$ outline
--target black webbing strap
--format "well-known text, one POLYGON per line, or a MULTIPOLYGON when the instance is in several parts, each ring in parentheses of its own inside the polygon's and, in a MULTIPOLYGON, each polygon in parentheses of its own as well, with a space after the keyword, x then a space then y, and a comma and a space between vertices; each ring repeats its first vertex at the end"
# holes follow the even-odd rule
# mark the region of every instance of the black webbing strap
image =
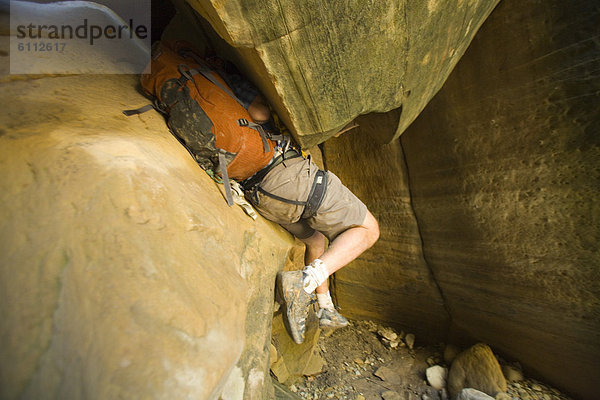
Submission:
POLYGON ((303 212, 301 218, 302 219, 306 219, 310 218, 315 215, 323 200, 326 191, 327 185, 327 175, 326 171, 319 170, 316 175, 303 212))
POLYGON ((191 75, 195 75, 199 73, 212 83, 218 87, 227 94, 239 103, 241 106, 245 108, 244 103, 228 88, 219 81, 216 78, 210 69, 205 65, 201 63, 198 63, 198 68, 190 70, 191 75))
POLYGON ((189 49, 183 49, 179 51, 179 55, 185 58, 189 57, 193 59, 199 67, 195 70, 203 75, 207 79, 229 95, 237 101, 240 105, 244 106, 244 104, 235 96, 233 92, 216 79, 212 71, 206 64, 204 60, 196 54, 193 50, 189 49))
POLYGON ((255 189, 267 196, 279 201, 284 202, 289 204, 305 206, 308 203, 304 201, 299 201, 287 199, 271 193, 265 190, 259 185, 257 185, 255 189))
POLYGON ((179 64, 178 67, 178 72, 182 75, 179 79, 181 87, 182 86, 183 86, 187 80, 193 81, 193 75, 198 74, 196 73, 198 72, 194 73, 194 70, 190 70, 187 64, 179 64))
POLYGON ((234 203, 232 195, 232 191, 227 171, 227 161, 225 157, 225 150, 219 150, 219 154, 218 158, 219 160, 219 166, 221 173, 225 191, 225 195, 227 203, 231 207, 234 203))
POLYGON ((194 75, 200 74, 227 94, 235 100, 241 105, 244 106, 242 102, 235 95, 235 94, 220 82, 219 82, 208 67, 202 64, 198 63, 198 68, 193 69, 189 69, 188 64, 178 64, 178 70, 182 76, 179 79, 180 85, 184 85, 187 80, 192 81, 194 75))
POLYGON ((129 116, 140 114, 144 113, 156 107, 152 104, 149 104, 144 106, 137 109, 125 110, 122 111, 124 115, 129 116))
POLYGON ((255 130, 258 132, 263 144, 263 149, 265 153, 267 153, 271 150, 270 147, 269 143, 267 139, 267 134, 261 125, 255 123, 247 120, 247 119, 242 118, 237 121, 239 126, 243 127, 247 127, 255 130))
POLYGON ((251 190, 262 181, 267 174, 275 167, 284 161, 287 160, 299 157, 302 157, 302 154, 298 151, 294 149, 290 149, 284 153, 279 155, 269 164, 255 174, 251 177, 241 182, 242 187, 246 190, 251 190))
POLYGON ((307 201, 298 201, 284 198, 266 191, 259 184, 253 189, 260 192, 267 196, 279 201, 295 205, 301 205, 305 207, 300 219, 308 219, 315 215, 322 203, 327 187, 327 171, 319 170, 315 176, 307 201))

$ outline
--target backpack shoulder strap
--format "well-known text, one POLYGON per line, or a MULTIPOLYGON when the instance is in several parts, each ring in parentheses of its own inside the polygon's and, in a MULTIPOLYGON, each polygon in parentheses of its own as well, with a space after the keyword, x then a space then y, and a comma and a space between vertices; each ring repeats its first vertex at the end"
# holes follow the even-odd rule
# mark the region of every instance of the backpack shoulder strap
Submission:
POLYGON ((234 203, 232 195, 232 191, 227 171, 227 163, 224 151, 220 149, 218 159, 219 157, 219 165, 221 172, 225 191, 225 195, 228 206, 231 207, 234 203))
POLYGON ((157 98, 155 98, 153 103, 152 104, 148 104, 139 108, 136 109, 124 110, 121 112, 126 116, 130 117, 129 116, 141 114, 151 110, 154 109, 165 116, 166 112, 164 106, 159 102, 157 98))
POLYGON ((183 57, 189 57, 193 59, 198 66, 197 71, 201 74, 212 83, 218 87, 234 99, 241 105, 244 106, 244 105, 231 90, 224 85, 219 81, 215 77, 212 70, 207 66, 204 60, 196 54, 193 50, 187 49, 179 50, 179 54, 183 57))
POLYGON ((122 111, 124 115, 129 116, 140 114, 144 113, 151 110, 151 109, 155 109, 153 104, 148 104, 144 106, 137 109, 125 110, 122 111))
POLYGON ((198 72, 202 75, 212 83, 218 87, 239 103, 243 107, 245 108, 243 102, 228 88, 219 81, 216 78, 210 69, 204 64, 198 63, 198 69, 197 67, 198 72))

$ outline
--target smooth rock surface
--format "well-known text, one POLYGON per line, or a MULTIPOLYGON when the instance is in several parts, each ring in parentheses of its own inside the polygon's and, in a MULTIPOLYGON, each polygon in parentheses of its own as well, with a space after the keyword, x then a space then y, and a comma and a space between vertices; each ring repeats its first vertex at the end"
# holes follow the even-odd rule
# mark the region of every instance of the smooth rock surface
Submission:
POLYGON ((328 140, 323 147, 327 168, 338 176, 346 186, 362 200, 378 220, 381 234, 378 242, 358 259, 335 273, 333 282, 342 313, 348 317, 378 321, 387 326, 391 326, 399 332, 404 329, 415 333, 425 341, 437 341, 445 339, 449 321, 442 297, 423 256, 419 229, 412 208, 403 151, 398 141, 385 145, 379 145, 369 136, 370 132, 387 123, 385 118, 371 117, 361 122, 361 126, 337 138, 328 140))
POLYGON ((497 4, 498 0, 448 2, 433 0, 424 3, 400 2, 367 2, 361 1, 324 3, 319 1, 258 1, 249 5, 242 1, 212 2, 188 0, 189 4, 208 20, 217 33, 239 51, 238 56, 247 71, 261 88, 303 146, 310 147, 328 138, 359 115, 385 112, 402 107, 402 115, 398 125, 387 131, 377 132, 381 140, 386 141, 399 134, 410 124, 439 89, 485 19, 497 4))
POLYGON ((451 366, 448 374, 447 381, 448 391, 451 397, 458 395, 464 388, 471 388, 476 389, 489 395, 494 396, 499 392, 505 392, 507 389, 506 381, 502 373, 501 368, 495 356, 489 346, 479 343, 464 351, 456 357, 451 366))
POLYGON ((197 165, 167 129, 161 116, 154 112, 127 119, 120 110, 148 102, 136 90, 137 76, 73 76, 32 79, 4 75, 0 97, 0 278, 1 355, 0 395, 3 399, 30 398, 64 399, 91 398, 218 398, 226 386, 225 398, 264 399, 273 394, 268 367, 274 278, 292 244, 289 235, 263 219, 254 222, 237 207, 229 208, 215 184, 197 165))
POLYGON ((294 342, 290 336, 284 325, 282 313, 277 313, 273 319, 272 332, 272 341, 281 357, 275 363, 271 365, 271 370, 279 382, 285 384, 291 384, 300 377, 306 375, 315 375, 322 371, 324 362, 318 351, 318 341, 320 330, 318 326, 318 319, 312 311, 307 320, 307 329, 304 342, 299 345, 294 342))
POLYGON ((595 39, 600 11, 587 1, 562 2, 518 1, 507 0, 500 3, 486 22, 444 87, 422 114, 401 138, 407 160, 413 203, 424 245, 424 254, 442 291, 454 323, 454 338, 468 337, 488 343, 505 358, 521 361, 525 372, 530 371, 577 398, 591 399, 598 397, 596 382, 600 382, 600 222, 600 146, 599 123, 600 85, 597 72, 600 68, 600 47, 595 39))

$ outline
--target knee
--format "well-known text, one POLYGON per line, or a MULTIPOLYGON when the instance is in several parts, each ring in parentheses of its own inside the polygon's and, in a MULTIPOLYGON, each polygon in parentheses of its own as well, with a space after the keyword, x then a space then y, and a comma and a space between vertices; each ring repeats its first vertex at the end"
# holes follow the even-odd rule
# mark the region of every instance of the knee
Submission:
POLYGON ((365 219, 365 223, 364 226, 367 230, 366 235, 366 239, 369 246, 370 247, 376 243, 380 236, 379 224, 373 215, 367 210, 367 215, 365 219))
POLYGON ((321 232, 315 231, 313 235, 308 238, 301 240, 306 246, 309 251, 313 251, 319 253, 323 253, 325 250, 325 237, 321 232))

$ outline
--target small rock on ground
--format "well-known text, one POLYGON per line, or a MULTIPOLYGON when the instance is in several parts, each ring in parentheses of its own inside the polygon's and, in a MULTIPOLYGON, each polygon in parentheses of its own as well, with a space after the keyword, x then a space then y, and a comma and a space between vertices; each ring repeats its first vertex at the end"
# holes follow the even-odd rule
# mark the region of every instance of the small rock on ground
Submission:
POLYGON ((465 388, 457 395, 457 400, 494 400, 494 397, 492 397, 482 392, 475 389, 469 388, 465 388))
POLYGON ((446 387, 446 382, 448 371, 447 369, 439 365, 430 367, 426 371, 426 377, 429 384, 431 386, 437 390, 440 390, 446 387))
POLYGON ((383 392, 381 396, 383 400, 404 400, 402 396, 397 392, 393 391, 385 391, 387 392, 383 392))
MULTIPOLYGON (((406 347, 388 348, 381 341, 381 336, 376 332, 382 327, 371 321, 350 321, 349 327, 334 331, 327 337, 323 332, 318 340, 323 358, 328 362, 322 374, 306 377, 293 383, 298 395, 304 400, 326 399, 341 400, 381 400, 384 392, 398 392, 403 400, 423 400, 423 395, 434 400, 447 400, 451 398, 445 390, 436 390, 424 381, 426 370, 434 360, 444 367, 449 365, 442 362, 445 348, 450 346, 426 346, 410 350, 406 347), (381 371, 383 376, 392 380, 383 380, 374 374, 382 367, 388 368, 381 371)), ((541 382, 531 380, 526 378, 519 382, 508 382, 507 394, 511 400, 573 400, 556 390, 541 382)), ((399 337, 405 336, 400 332, 399 337)))

